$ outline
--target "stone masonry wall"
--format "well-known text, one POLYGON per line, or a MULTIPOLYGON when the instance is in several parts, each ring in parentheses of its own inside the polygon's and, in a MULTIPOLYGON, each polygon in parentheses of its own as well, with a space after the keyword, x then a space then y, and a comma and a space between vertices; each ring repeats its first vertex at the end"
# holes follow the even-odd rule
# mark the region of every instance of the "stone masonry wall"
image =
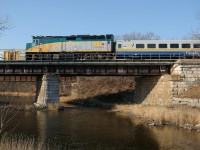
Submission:
POLYGON ((160 77, 159 76, 155 76, 141 77, 136 79, 136 86, 135 91, 134 100, 136 103, 140 103, 152 105, 162 105, 181 104, 186 104, 191 106, 200 107, 200 99, 193 99, 191 95, 187 95, 186 97, 179 96, 194 87, 200 85, 200 62, 199 60, 179 60, 178 62, 171 67, 171 75, 164 75, 160 77), (199 61, 199 65, 197 62, 199 61))
POLYGON ((59 81, 59 76, 57 75, 44 75, 42 81, 42 83, 38 97, 36 105, 37 106, 41 105, 41 107, 46 106, 51 103, 59 103, 59 90, 60 86, 59 81))
POLYGON ((187 104, 187 105, 200 107, 200 100, 198 99, 194 99, 190 98, 190 96, 184 98, 180 98, 180 96, 179 95, 193 87, 198 86, 200 83, 200 65, 198 64, 193 64, 190 62, 184 62, 181 64, 176 64, 172 67, 171 71, 172 81, 172 89, 173 87, 172 94, 173 98, 172 99, 172 103, 175 104, 187 104))

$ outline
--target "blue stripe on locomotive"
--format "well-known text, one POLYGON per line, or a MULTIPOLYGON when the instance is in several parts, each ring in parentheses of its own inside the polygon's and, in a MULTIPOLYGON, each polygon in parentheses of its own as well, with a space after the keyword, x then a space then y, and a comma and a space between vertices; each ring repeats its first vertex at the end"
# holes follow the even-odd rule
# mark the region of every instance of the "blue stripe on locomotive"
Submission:
POLYGON ((151 57, 149 56, 157 57, 161 56, 162 57, 185 57, 183 56, 188 57, 193 57, 191 56, 200 57, 200 52, 189 52, 181 51, 183 52, 178 51, 180 52, 116 52, 116 57, 135 57, 133 56, 138 57, 136 56, 141 57, 141 56, 146 57, 151 57))

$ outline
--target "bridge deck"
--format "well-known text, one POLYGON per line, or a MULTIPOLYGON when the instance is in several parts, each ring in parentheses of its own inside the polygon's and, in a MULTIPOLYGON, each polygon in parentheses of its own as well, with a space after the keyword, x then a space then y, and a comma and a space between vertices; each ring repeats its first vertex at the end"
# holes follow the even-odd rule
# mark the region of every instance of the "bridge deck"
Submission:
POLYGON ((101 75, 103 76, 108 75, 121 76, 128 75, 132 76, 139 75, 154 75, 169 74, 171 65, 183 63, 200 64, 200 60, 192 60, 175 61, 177 62, 171 61, 128 61, 122 60, 124 61, 95 61, 97 62, 83 61, 70 62, 50 61, 0 61, 0 75, 41 75, 49 73, 57 74, 62 75, 70 75, 68 76, 74 75, 79 76, 84 75, 88 75, 92 76, 101 75))

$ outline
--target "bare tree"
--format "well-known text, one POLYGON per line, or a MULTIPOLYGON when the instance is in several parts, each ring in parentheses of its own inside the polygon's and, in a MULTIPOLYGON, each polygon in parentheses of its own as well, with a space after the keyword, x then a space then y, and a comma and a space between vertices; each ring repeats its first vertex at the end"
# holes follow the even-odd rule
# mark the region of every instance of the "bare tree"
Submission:
POLYGON ((192 31, 191 35, 189 37, 190 39, 195 40, 200 40, 200 32, 196 31, 192 31))
POLYGON ((8 16, 0 18, 0 34, 2 34, 2 32, 10 28, 10 20, 8 16))
MULTIPOLYGON (((18 124, 17 122, 16 126, 11 129, 12 130, 6 131, 6 129, 12 122, 14 117, 17 115, 18 111, 19 109, 20 111, 20 105, 17 109, 13 107, 10 107, 13 101, 14 96, 10 96, 6 95, 6 91, 2 91, 0 92, 5 93, 3 97, 3 98, 0 99, 0 139, 1 141, 2 136, 7 134, 11 132, 11 131, 15 129, 15 128, 18 124)), ((1 85, 5 86, 7 85, 8 91, 12 91, 13 84, 10 83, 12 82, 8 82, 7 84, 3 84, 1 85)))
POLYGON ((124 34, 120 36, 116 36, 116 40, 120 40, 118 39, 130 41, 131 40, 159 40, 160 38, 160 36, 155 34, 156 33, 150 32, 144 33, 144 34, 140 32, 133 32, 125 34, 124 34))
POLYGON ((198 13, 196 17, 196 18, 199 23, 199 27, 196 28, 198 29, 193 30, 190 34, 185 36, 184 39, 198 40, 200 40, 200 13, 198 13))

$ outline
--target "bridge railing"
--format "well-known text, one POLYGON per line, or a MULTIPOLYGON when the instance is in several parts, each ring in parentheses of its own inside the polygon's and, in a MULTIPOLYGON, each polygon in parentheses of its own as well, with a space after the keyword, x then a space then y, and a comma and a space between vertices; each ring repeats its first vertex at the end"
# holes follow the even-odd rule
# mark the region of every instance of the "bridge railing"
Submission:
POLYGON ((178 59, 200 59, 200 52, 195 52, 187 53, 179 52, 173 53, 175 52, 169 53, 165 53, 159 52, 161 53, 81 53, 83 54, 77 53, 63 53, 59 54, 45 53, 37 54, 31 55, 33 54, 24 55, 22 59, 16 60, 6 60, 4 59, 0 60, 1 62, 10 61, 21 61, 28 62, 32 61, 37 62, 84 62, 110 62, 114 61, 133 62, 137 62, 166 61, 175 61, 178 59))

